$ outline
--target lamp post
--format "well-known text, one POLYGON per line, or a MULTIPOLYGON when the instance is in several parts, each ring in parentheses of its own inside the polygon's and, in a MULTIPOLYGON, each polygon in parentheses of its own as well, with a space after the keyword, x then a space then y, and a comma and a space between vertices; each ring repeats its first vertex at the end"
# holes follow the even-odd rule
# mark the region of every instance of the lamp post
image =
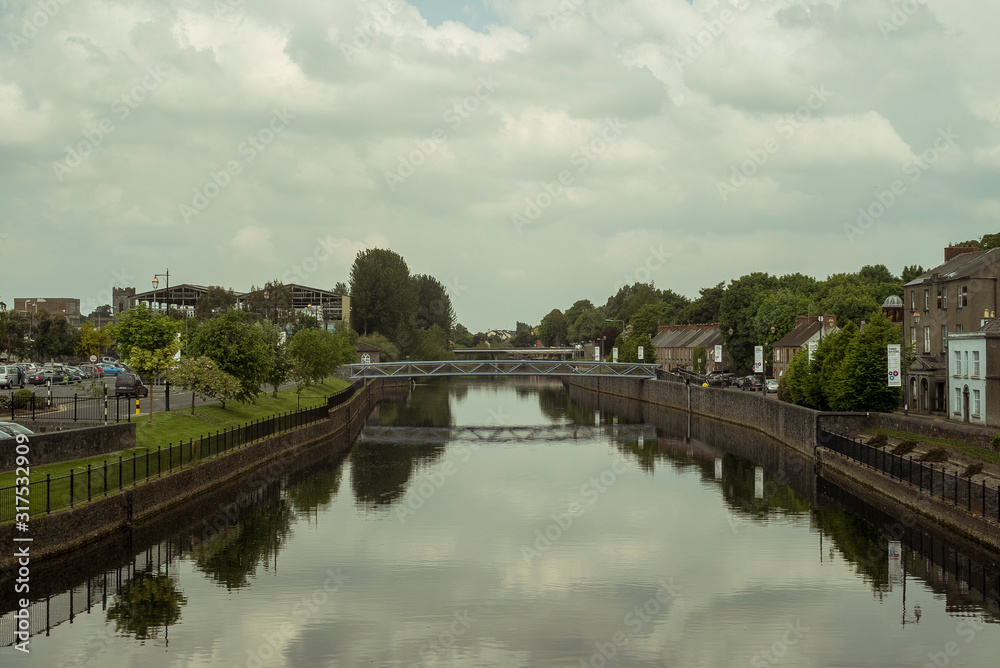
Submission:
POLYGON ((154 274, 152 281, 153 288, 154 292, 154 300, 158 297, 155 295, 156 291, 159 281, 157 277, 164 276, 166 280, 166 284, 165 286, 167 293, 167 311, 169 314, 169 269, 167 269, 165 274, 154 274))
POLYGON ((766 337, 769 330, 772 335, 776 334, 776 329, 773 325, 767 330, 765 330, 762 345, 762 388, 763 396, 765 399, 767 395, 766 374, 766 337))
MULTIPOLYGON (((904 326, 902 353, 901 358, 903 381, 903 401, 904 415, 908 416, 908 399, 912 396, 909 390, 908 373, 907 374, 909 364, 907 354, 906 333, 904 326)), ((919 324, 921 319, 921 315, 920 311, 915 311, 912 315, 915 330, 919 324)))
MULTIPOLYGON (((276 317, 277 299, 276 295, 274 302, 274 309, 273 313, 274 313, 273 323, 276 324, 276 317)), ((270 301, 270 296, 269 291, 265 290, 263 294, 266 303, 270 301)))

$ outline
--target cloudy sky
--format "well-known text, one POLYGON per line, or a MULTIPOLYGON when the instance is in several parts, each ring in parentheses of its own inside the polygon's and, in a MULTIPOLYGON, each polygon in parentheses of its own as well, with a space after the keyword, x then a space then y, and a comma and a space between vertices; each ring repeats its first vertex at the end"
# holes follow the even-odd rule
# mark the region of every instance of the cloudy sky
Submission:
POLYGON ((945 244, 997 231, 1000 214, 1000 79, 996 72, 1000 5, 984 0, 471 0, 467 3, 442 0, 178 0, 0 0, 0 246, 4 251, 0 297, 75 296, 87 310, 107 301, 111 284, 149 289, 152 275, 170 269, 171 283, 220 284, 242 290, 275 278, 329 289, 347 278, 358 249, 385 246, 403 255, 414 273, 432 273, 449 287, 460 320, 474 331, 530 321, 583 297, 600 304, 623 283, 645 279, 694 297, 699 288, 758 270, 819 276, 881 262, 897 273, 906 264, 938 265, 945 244))

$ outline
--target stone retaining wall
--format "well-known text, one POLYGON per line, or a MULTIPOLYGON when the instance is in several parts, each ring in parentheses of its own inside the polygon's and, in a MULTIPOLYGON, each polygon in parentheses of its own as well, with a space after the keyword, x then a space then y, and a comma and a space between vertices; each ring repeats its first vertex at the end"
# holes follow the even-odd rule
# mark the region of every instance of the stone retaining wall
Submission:
MULTIPOLYGON (((346 451, 364 424, 365 419, 384 392, 402 383, 408 386, 408 381, 375 380, 361 389, 347 402, 332 409, 328 420, 261 440, 209 461, 187 468, 70 510, 49 515, 33 515, 29 521, 30 531, 19 535, 13 522, 0 525, 0 545, 14 545, 13 538, 18 535, 31 537, 31 559, 35 561, 64 553, 121 529, 152 519, 165 510, 234 479, 258 471, 257 476, 272 478, 287 468, 281 459, 290 453, 343 433, 348 437, 331 440, 330 444, 346 451)), ((0 571, 15 567, 13 552, 0 553, 0 571)))
MULTIPOLYGON (((49 431, 28 436, 30 447, 30 463, 34 467, 90 457, 134 448, 136 427, 135 423, 119 423, 113 424, 65 429, 61 431, 49 431)), ((0 447, 0 472, 13 471, 16 454, 13 447, 0 447)), ((13 439, 2 439, 0 446, 14 443, 13 439)))

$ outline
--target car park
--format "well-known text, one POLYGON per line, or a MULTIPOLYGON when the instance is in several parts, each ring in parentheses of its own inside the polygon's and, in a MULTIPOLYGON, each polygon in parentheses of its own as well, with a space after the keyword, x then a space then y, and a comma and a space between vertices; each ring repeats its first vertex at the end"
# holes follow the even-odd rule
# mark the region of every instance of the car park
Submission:
POLYGON ((130 373, 123 373, 117 376, 115 383, 115 392, 116 396, 144 397, 148 396, 149 391, 147 386, 145 386, 137 375, 130 373))

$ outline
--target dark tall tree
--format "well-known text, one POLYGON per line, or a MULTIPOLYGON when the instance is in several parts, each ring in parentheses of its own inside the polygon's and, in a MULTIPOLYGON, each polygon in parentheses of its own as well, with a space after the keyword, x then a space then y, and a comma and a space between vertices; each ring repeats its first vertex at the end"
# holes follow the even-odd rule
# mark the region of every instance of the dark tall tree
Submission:
POLYGON ((417 298, 416 328, 423 330, 429 329, 434 325, 438 325, 449 337, 454 324, 455 316, 449 295, 443 284, 435 278, 425 274, 413 276, 413 288, 417 298))
POLYGON ((559 309, 553 309, 550 313, 545 316, 539 326, 539 334, 544 346, 561 346, 566 339, 567 329, 567 323, 564 315, 559 309))
POLYGON ((725 283, 721 282, 714 286, 700 289, 699 298, 693 301, 685 308, 681 317, 682 322, 694 324, 719 322, 721 302, 725 289, 725 283))
POLYGON ((228 289, 221 286, 209 286, 206 293, 200 296, 195 305, 195 315, 199 320, 203 321, 222 313, 234 307, 237 301, 235 292, 231 289, 228 289))
POLYGON ((922 275, 925 271, 922 266, 914 264, 915 265, 904 266, 901 275, 901 282, 904 284, 909 282, 922 275))
POLYGON ((260 288, 253 285, 244 302, 244 309, 251 314, 252 319, 259 322, 269 322, 283 326, 295 321, 296 317, 291 289, 275 278, 260 288))
POLYGON ((367 249, 359 252, 352 266, 350 278, 350 292, 352 299, 353 328, 362 334, 381 333, 392 339, 396 339, 414 319, 417 311, 416 299, 407 264, 399 254, 386 249, 367 249))
POLYGON ((731 282, 723 295, 720 305, 720 327, 733 364, 738 373, 745 373, 752 369, 754 357, 754 346, 763 344, 765 337, 769 336, 769 328, 758 328, 757 314, 768 293, 777 287, 777 279, 773 276, 758 272, 743 276, 731 282), (732 328, 732 335, 727 331, 732 328))
POLYGON ((522 322, 517 322, 514 336, 511 341, 511 346, 515 348, 525 348, 534 346, 536 340, 533 332, 533 328, 527 324, 522 322))

